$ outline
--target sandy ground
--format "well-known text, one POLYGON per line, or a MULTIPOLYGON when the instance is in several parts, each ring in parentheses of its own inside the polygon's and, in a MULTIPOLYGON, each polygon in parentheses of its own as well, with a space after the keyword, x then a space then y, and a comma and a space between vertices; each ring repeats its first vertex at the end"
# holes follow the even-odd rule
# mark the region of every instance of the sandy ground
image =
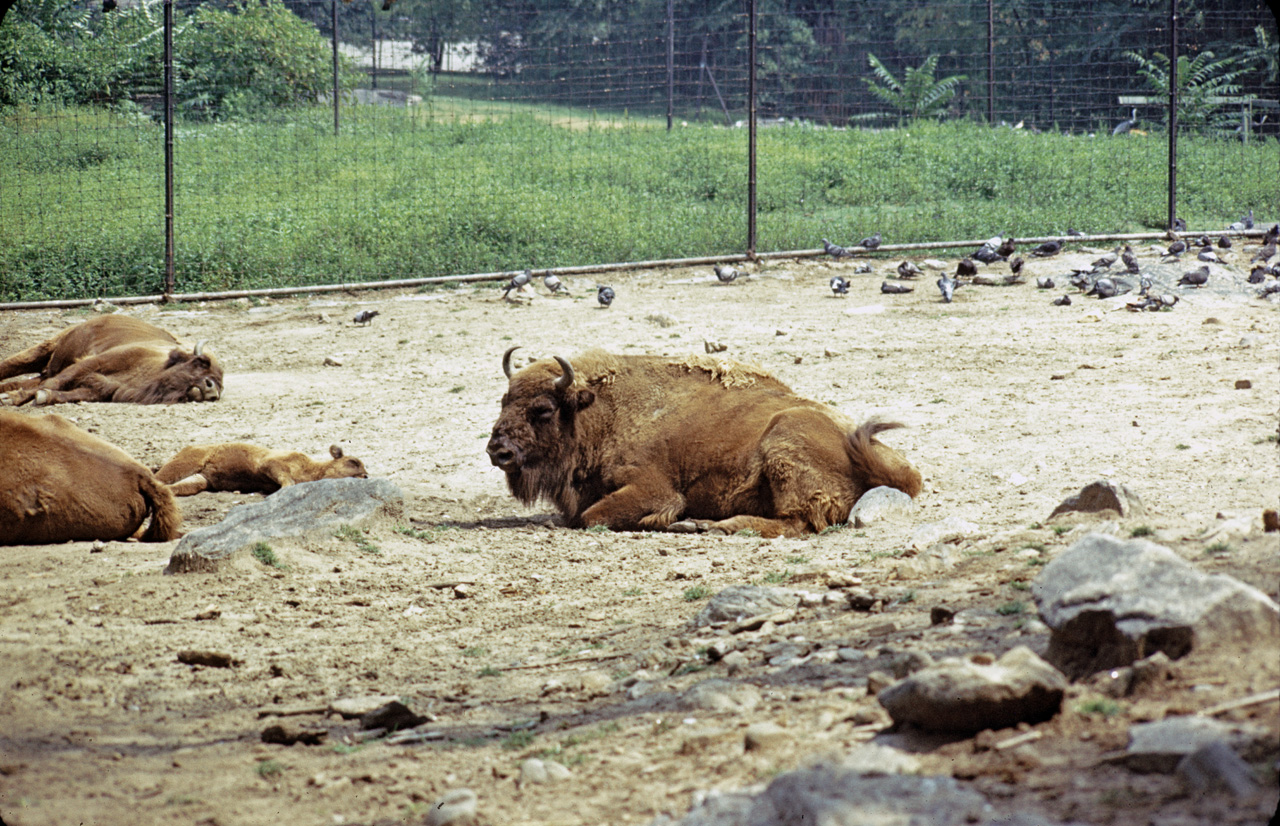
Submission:
MULTIPOLYGON (((1089 250, 1028 264, 1024 286, 961 288, 953 305, 941 304, 930 273, 910 295, 881 295, 879 287, 898 259, 876 261, 874 275, 825 260, 774 262, 727 286, 707 269, 638 271, 607 277, 619 295, 611 309, 596 306, 593 281, 567 278, 575 296, 503 301, 495 287, 126 309, 190 340, 207 339, 229 370, 221 402, 170 406, 64 405, 55 410, 155 468, 185 445, 242 440, 322 456, 335 441, 406 492, 405 515, 355 536, 275 546, 285 570, 244 558, 220 574, 162 575, 174 542, 0 548, 0 816, 6 824, 336 824, 422 821, 440 794, 464 786, 477 792, 481 824, 645 823, 663 811, 679 817, 702 790, 740 788, 871 739, 913 751, 928 772, 956 775, 1000 808, 1098 824, 1263 823, 1275 808, 1277 750, 1253 757, 1262 796, 1187 795, 1173 776, 1135 774, 1109 763, 1132 723, 1185 713, 1275 687, 1280 671, 1274 645, 1179 663, 1173 680, 1149 695, 1104 703, 1093 686, 1078 684, 1036 742, 1016 750, 890 731, 865 679, 905 650, 947 655, 1047 646, 1027 586, 1042 564, 1091 529, 1128 534, 1141 527, 1204 570, 1233 575, 1277 598, 1280 584, 1278 535, 1261 533, 1260 511, 1277 505, 1278 308, 1255 298, 1186 290, 1172 312, 1136 313, 1082 295, 1060 308, 1032 282, 1097 256, 1089 250), (505 384, 499 357, 513 343, 538 357, 602 347, 628 353, 702 353, 706 339, 727 344, 726 355, 766 365, 797 391, 861 419, 877 413, 908 425, 883 437, 920 467, 926 482, 912 521, 791 539, 577 531, 558 527, 550 507, 521 508, 483 451, 505 384), (820 593, 828 571, 855 578, 881 602, 875 612, 804 608, 793 622, 728 638, 749 660, 731 679, 757 687, 762 701, 751 711, 692 711, 674 698, 689 685, 728 673, 704 653, 718 637, 686 625, 712 592, 736 583, 778 584, 820 593), (376 694, 395 696, 434 721, 435 740, 397 745, 359 739, 357 722, 323 712, 332 701, 376 694), (1152 512, 1142 520, 1048 523, 1054 505, 1101 476, 1130 485, 1152 512), (910 548, 912 530, 955 516, 977 530, 928 549, 910 548), (532 755, 563 762, 573 776, 549 786, 518 783, 520 763, 532 755), (265 744, 260 732, 281 721, 327 732, 320 746, 265 744), (774 721, 792 735, 769 750, 744 752, 742 729, 755 721, 774 721), (184 665, 176 655, 187 648, 223 652, 237 662, 229 668, 184 665), (833 298, 826 282, 837 271, 855 280, 848 298, 833 298), (933 606, 960 611, 961 624, 930 626, 933 606), (866 660, 831 662, 837 647, 860 649, 866 660), (769 665, 771 657, 812 655, 803 666, 769 665), (382 313, 365 328, 350 319, 365 307, 382 313), (464 599, 442 582, 472 582, 464 599)), ((29 311, 0 314, 0 353, 8 354, 50 335, 88 312, 29 311)), ((187 530, 209 525, 254 496, 220 492, 181 500, 187 530)), ((1280 730, 1273 702, 1225 715, 1280 730)))

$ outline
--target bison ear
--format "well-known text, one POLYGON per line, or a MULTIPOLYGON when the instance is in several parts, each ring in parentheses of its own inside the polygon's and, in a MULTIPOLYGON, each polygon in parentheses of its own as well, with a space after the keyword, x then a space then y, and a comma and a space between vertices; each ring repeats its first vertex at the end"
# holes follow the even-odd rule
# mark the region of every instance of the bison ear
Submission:
POLYGON ((179 349, 175 348, 170 352, 164 368, 171 367, 186 360, 190 355, 179 349))
POLYGON ((330 446, 329 451, 331 456, 335 459, 339 459, 343 457, 344 453, 341 447, 335 444, 330 446))
POLYGON ((595 393, 589 389, 583 389, 578 391, 575 401, 575 406, 577 410, 582 410, 591 406, 595 400, 595 393))

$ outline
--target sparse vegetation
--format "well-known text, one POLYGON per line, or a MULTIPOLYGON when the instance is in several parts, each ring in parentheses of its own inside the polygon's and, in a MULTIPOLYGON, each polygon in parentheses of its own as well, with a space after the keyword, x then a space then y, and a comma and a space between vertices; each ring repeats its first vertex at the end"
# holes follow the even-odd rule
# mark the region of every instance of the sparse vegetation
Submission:
POLYGON ((1057 536, 1061 536, 1071 531, 1072 530, 1071 526, 1065 525, 1056 525, 1052 526, 1053 533, 1057 536))
POLYGON ((1121 706, 1116 702, 1110 699, 1104 698, 1091 698, 1080 701, 1076 706, 1077 712, 1083 714, 1097 714, 1107 717, 1114 716, 1122 711, 1121 706))
POLYGON ((622 592, 622 596, 632 597, 641 595, 645 592, 639 586, 626 589, 622 592))
POLYGON ((506 738, 501 742, 501 748, 508 750, 519 750, 527 748, 534 742, 536 736, 532 731, 526 730, 511 731, 506 738))
POLYGON ((1232 549, 1230 543, 1224 540, 1218 540, 1208 545, 1205 549, 1205 554, 1212 554, 1228 552, 1232 549))
POLYGON ((360 551, 372 554, 381 554, 381 548, 370 540, 364 530, 349 524, 343 524, 334 533, 337 538, 354 543, 360 551))
POLYGON ((502 669, 492 666, 485 666, 477 672, 477 676, 482 678, 502 676, 502 669))
POLYGON ((271 759, 266 759, 258 762, 255 767, 255 772, 261 777, 268 779, 274 778, 283 774, 285 766, 277 760, 271 759))
POLYGON ((287 566, 281 562, 270 545, 263 541, 259 541, 251 548, 251 555, 263 565, 283 570, 288 570, 287 566))
POLYGON ((486 647, 480 646, 465 647, 461 652, 463 656, 475 658, 479 657, 488 656, 489 651, 486 647))
POLYGON ((685 589, 682 596, 685 602, 691 602, 707 598, 711 596, 711 589, 703 585, 696 585, 685 589))
POLYGON ((1154 529, 1146 525, 1139 525, 1132 528, 1129 534, 1131 538, 1135 538, 1151 536, 1155 533, 1154 529))
POLYGON ((792 578, 793 574, 790 570, 775 572, 767 572, 762 578, 764 583, 774 585, 786 583, 792 578))
POLYGON ((1025 614, 1027 607, 1023 601, 1011 601, 1000 606, 995 609, 998 614, 1006 616, 1025 614))

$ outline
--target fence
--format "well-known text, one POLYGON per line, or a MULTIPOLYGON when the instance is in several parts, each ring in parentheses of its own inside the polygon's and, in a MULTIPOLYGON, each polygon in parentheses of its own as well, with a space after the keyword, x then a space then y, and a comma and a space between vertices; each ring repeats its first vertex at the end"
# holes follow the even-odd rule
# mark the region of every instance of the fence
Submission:
POLYGON ((602 4, 594 17, 569 2, 538 5, 396 1, 274 0, 242 6, 150 0, 104 12, 96 0, 91 7, 16 6, 0 26, 0 153, 11 161, 0 167, 0 301, 176 293, 374 281, 817 248, 824 236, 846 244, 877 230, 890 242, 950 242, 1004 232, 1022 236, 1155 232, 1181 216, 1191 227, 1222 228, 1251 208, 1273 221, 1280 201, 1275 18, 1262 1, 976 0, 716 4, 664 1, 602 4), (362 72, 351 63, 362 48, 371 64, 362 72), (171 74, 163 72, 168 41, 174 48, 171 74))

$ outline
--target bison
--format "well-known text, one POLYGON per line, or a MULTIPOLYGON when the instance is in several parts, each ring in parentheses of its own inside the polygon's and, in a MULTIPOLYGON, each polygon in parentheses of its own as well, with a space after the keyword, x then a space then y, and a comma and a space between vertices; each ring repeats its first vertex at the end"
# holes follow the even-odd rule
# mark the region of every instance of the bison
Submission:
POLYGON ((150 514, 150 524, 140 538, 144 541, 167 541, 178 538, 182 516, 170 491, 153 476, 152 472, 120 449, 80 429, 59 415, 31 416, 0 409, 0 541, 0 545, 43 544, 79 540, 121 540, 135 536, 150 514))
POLYGON ((268 449, 253 444, 228 443, 186 447, 155 472, 157 479, 166 484, 175 496, 189 496, 205 491, 226 491, 272 493, 290 485, 324 479, 351 478, 367 478, 368 474, 362 462, 357 458, 345 456, 341 447, 333 445, 329 448, 332 460, 313 460, 302 453, 268 449))
POLYGON ((829 406, 797 396, 783 382, 760 368, 704 355, 673 358, 589 351, 570 361, 558 356, 533 363, 513 375, 510 364, 513 347, 504 354, 502 366, 510 382, 486 449, 492 463, 505 473, 511 494, 527 505, 543 498, 553 503, 570 527, 606 526, 618 530, 657 529, 736 531, 750 529, 768 537, 803 535, 845 521, 854 503, 867 489, 887 484, 915 497, 921 489, 921 475, 901 454, 878 441, 875 435, 902 425, 873 420, 858 426, 829 406))
POLYGON ((181 348, 177 339, 166 331, 141 320, 126 316, 108 314, 66 329, 50 339, 0 361, 0 404, 22 405, 32 401, 37 405, 83 401, 149 404, 217 400, 222 394, 223 370, 217 359, 204 351, 201 342, 190 352, 181 348), (37 372, 36 377, 14 378, 37 372))

